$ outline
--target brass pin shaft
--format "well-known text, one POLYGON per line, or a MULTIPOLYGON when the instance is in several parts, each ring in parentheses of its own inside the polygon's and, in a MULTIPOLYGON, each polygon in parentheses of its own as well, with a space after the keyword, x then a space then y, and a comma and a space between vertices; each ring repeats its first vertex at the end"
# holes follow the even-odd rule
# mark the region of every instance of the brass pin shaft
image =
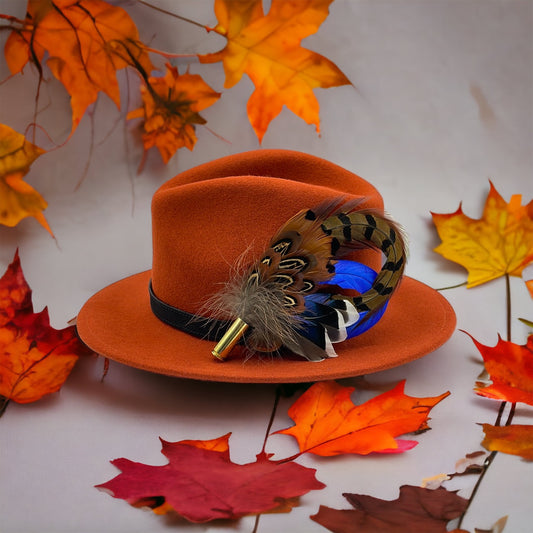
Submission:
POLYGON ((212 355, 223 362, 242 336, 248 327, 248 324, 238 317, 228 329, 212 351, 212 355))

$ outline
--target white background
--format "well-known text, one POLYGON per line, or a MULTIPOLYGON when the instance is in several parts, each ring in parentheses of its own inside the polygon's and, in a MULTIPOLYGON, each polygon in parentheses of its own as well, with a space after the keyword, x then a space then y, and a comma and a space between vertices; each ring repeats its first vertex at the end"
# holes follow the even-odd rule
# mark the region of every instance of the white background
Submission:
MULTIPOLYGON (((431 251, 439 243, 429 212, 453 213, 462 200, 465 213, 479 219, 491 178, 505 200, 520 192, 528 202, 533 196, 533 4, 528 0, 336 0, 319 32, 303 43, 334 61, 356 85, 316 91, 321 107, 321 135, 287 110, 271 123, 262 147, 296 149, 324 157, 366 178, 380 189, 390 213, 403 224, 411 240, 407 274, 437 288, 465 281, 465 271, 431 251)), ((108 377, 101 383, 103 359, 80 360, 61 392, 32 405, 10 404, 0 423, 0 532, 19 533, 190 531, 251 532, 254 518, 204 525, 190 525, 138 510, 93 488, 119 473, 108 461, 121 456, 149 464, 164 464, 158 437, 171 441, 214 438, 231 431, 231 457, 236 462, 251 462, 260 450, 274 399, 275 386, 202 383, 157 376, 112 362, 108 377)), ((156 152, 150 153, 143 173, 135 173, 143 151, 134 125, 123 125, 126 112, 138 106, 135 75, 129 74, 129 99, 125 75, 120 75, 124 102, 120 113, 106 97, 100 97, 91 121, 88 114, 67 144, 37 159, 26 179, 50 202, 45 214, 55 234, 55 241, 30 217, 14 228, 0 227, 0 272, 4 272, 18 247, 36 311, 48 305, 53 326, 62 329, 94 292, 114 281, 151 267, 150 197, 160 185, 180 171, 224 155, 260 148, 246 117, 246 101, 253 88, 247 77, 223 95, 219 102, 202 113, 214 134, 200 126, 195 151, 181 150, 165 167, 156 152)), ((348 509, 342 492, 362 493, 394 500, 401 484, 420 484, 423 478, 454 470, 456 460, 480 448, 482 433, 479 423, 494 423, 499 403, 477 398, 471 389, 481 368, 479 355, 470 339, 458 330, 446 345, 419 361, 368 377, 372 383, 392 383, 405 378, 410 396, 433 396, 450 389, 451 396, 432 410, 431 431, 417 437, 421 444, 404 455, 326 458, 301 457, 298 462, 317 469, 317 476, 328 488, 307 494, 290 514, 262 516, 259 532, 314 532, 327 531, 308 518, 322 505, 348 509)), ((463 524, 464 529, 489 528, 500 516, 509 515, 506 533, 529 532, 532 518, 533 463, 498 454, 463 524)), ((498 333, 505 335, 505 284, 503 278, 476 289, 457 288, 444 293, 456 310, 459 326, 487 345, 495 345, 498 333)), ((138 24, 142 38, 156 48, 183 53, 217 51, 226 42, 220 37, 130 2, 121 2, 138 24)), ((0 121, 23 133, 32 120, 37 74, 29 68, 0 86, 0 121)), ((59 83, 52 79, 42 87, 38 121, 58 144, 67 138, 70 128, 68 98, 59 83)), ((533 303, 521 279, 512 278, 513 341, 524 345, 528 330, 516 317, 533 318, 533 303)), ((211 26, 216 24, 211 1, 152 1, 157 5, 211 26)), ((214 90, 223 91, 222 65, 199 65, 195 60, 179 60, 180 69, 202 74, 214 90)), ((272 436, 266 448, 280 458, 294 454, 297 446, 289 436, 272 436)), ((24 17, 25 3, 21 0, 0 0, 0 12, 24 17)), ((286 411, 292 400, 281 401, 273 429, 291 426, 286 411)), ((514 421, 533 424, 533 408, 519 407, 514 421)), ((0 79, 8 75, 4 59, 0 59, 0 79)), ((474 484, 475 476, 461 481, 467 489, 474 484)), ((357 403, 370 395, 364 391, 354 397, 357 403)))

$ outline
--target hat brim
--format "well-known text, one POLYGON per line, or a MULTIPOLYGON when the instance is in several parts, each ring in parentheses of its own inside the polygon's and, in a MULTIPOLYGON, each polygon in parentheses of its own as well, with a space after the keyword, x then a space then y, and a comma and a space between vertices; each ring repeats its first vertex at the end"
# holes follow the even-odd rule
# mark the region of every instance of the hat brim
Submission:
POLYGON ((121 363, 152 372, 179 377, 207 381, 251 383, 285 383, 310 382, 351 377, 372 373, 398 366, 421 357, 437 349, 452 335, 456 324, 455 313, 443 295, 420 282, 406 276, 394 294, 384 315, 377 325, 360 336, 335 345, 338 357, 318 362, 308 362, 301 359, 285 359, 266 355, 245 359, 237 353, 224 362, 217 361, 210 353, 215 343, 196 338, 166 325, 153 315, 150 307, 148 288, 151 270, 121 280, 103 289, 88 300, 78 315, 77 326, 81 339, 97 353, 121 363))

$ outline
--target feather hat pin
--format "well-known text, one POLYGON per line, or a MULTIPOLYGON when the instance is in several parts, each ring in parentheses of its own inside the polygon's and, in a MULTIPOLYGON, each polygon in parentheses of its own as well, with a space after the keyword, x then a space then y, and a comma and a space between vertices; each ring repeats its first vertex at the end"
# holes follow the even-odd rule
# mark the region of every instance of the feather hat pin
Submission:
POLYGON ((406 247, 402 232, 396 224, 379 211, 358 209, 361 199, 342 204, 342 199, 336 199, 314 208, 300 211, 281 227, 257 262, 225 284, 224 288, 206 304, 210 316, 234 321, 212 352, 215 357, 223 361, 241 338, 251 352, 276 352, 286 348, 310 361, 318 361, 337 356, 332 345, 363 333, 379 321, 391 296, 401 280, 406 260, 406 247), (362 263, 340 259, 351 251, 366 246, 376 248, 384 254, 385 260, 379 274, 362 263))

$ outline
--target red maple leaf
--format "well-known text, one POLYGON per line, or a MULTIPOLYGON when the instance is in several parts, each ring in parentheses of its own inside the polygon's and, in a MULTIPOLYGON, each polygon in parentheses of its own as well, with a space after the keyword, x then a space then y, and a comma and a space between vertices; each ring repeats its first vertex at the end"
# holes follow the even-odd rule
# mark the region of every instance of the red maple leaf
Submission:
POLYGON ((58 391, 70 373, 79 356, 90 353, 88 349, 78 338, 74 326, 58 330, 50 326, 47 308, 38 313, 34 313, 31 301, 31 290, 24 277, 17 252, 13 261, 0 281, 0 390, 1 410, 11 400, 21 403, 29 403, 38 400, 47 394, 58 391))
POLYGON ((231 433, 211 441, 181 441, 172 443, 162 440, 162 452, 170 462, 163 466, 150 466, 123 458, 111 462, 122 472, 111 480, 96 487, 108 491, 116 498, 124 499, 133 506, 149 506, 158 514, 174 511, 191 522, 205 522, 216 519, 236 519, 245 515, 262 513, 283 506, 288 500, 325 486, 315 478, 315 470, 304 467, 294 462, 279 463, 270 460, 269 455, 263 452, 258 455, 256 462, 240 465, 230 460, 228 439, 231 433))
POLYGON ((512 402, 522 402, 533 406, 533 335, 529 335, 527 345, 519 345, 499 338, 495 347, 485 346, 471 337, 483 358, 486 370, 490 376, 492 383, 488 386, 481 382, 477 383, 478 387, 474 389, 477 394, 489 398, 512 402))
POLYGON ((31 290, 25 279, 21 268, 19 255, 17 250, 13 261, 8 267, 6 271, 0 280, 0 327, 11 321, 17 313, 24 312, 32 312, 33 308, 31 298, 31 290))

